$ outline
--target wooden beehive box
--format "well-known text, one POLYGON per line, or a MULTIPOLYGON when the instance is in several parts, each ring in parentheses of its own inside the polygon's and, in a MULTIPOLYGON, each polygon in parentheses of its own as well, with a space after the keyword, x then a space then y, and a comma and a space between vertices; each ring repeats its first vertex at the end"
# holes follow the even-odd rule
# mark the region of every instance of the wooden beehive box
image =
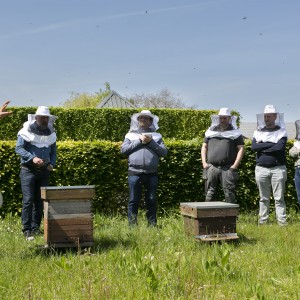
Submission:
POLYGON ((50 246, 55 248, 68 247, 87 247, 93 245, 93 228, 92 203, 92 199, 95 195, 95 186, 89 185, 91 186, 73 186, 41 187, 41 197, 44 201, 44 238, 47 246, 50 246))
POLYGON ((194 202, 180 203, 180 211, 184 219, 184 225, 185 231, 188 235, 192 235, 201 240, 206 241, 214 241, 223 240, 238 239, 236 231, 236 222, 239 211, 239 205, 218 201, 214 202, 194 202))

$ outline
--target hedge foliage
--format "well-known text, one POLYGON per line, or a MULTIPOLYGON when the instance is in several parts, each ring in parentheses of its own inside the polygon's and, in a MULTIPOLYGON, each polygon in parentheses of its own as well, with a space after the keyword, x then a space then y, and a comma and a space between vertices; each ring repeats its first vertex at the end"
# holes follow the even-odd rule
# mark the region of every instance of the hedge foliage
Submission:
MULTIPOLYGON (((76 185, 96 185, 96 196, 93 201, 94 211, 107 212, 117 211, 125 213, 128 199, 127 172, 127 158, 120 154, 120 148, 121 142, 100 141, 84 142, 64 141, 66 142, 58 142, 58 159, 56 168, 51 177, 51 185, 55 186, 76 185)), ((164 139, 169 151, 167 156, 161 160, 159 171, 160 182, 158 192, 158 202, 160 210, 178 209, 180 202, 199 201, 204 201, 204 184, 202 178, 202 170, 200 156, 201 143, 197 141, 178 141, 164 139)), ((0 187, 4 200, 0 213, 4 214, 10 212, 20 214, 22 198, 19 177, 19 157, 14 153, 15 141, 1 141, 0 146, 0 187)), ((259 198, 254 176, 255 156, 251 149, 250 141, 246 141, 245 148, 246 152, 240 168, 240 181, 237 193, 238 202, 242 210, 257 210, 259 198)), ((292 160, 287 155, 288 163, 288 181, 286 191, 286 202, 289 207, 296 205, 297 201, 293 181, 294 169, 292 160)), ((292 142, 288 141, 288 149, 292 148, 292 142)))
MULTIPOLYGON (((117 109, 109 108, 97 109, 93 108, 79 109, 67 109, 56 107, 50 108, 51 114, 58 116, 55 126, 59 142, 60 141, 68 140, 81 141, 107 140, 112 141, 122 141, 130 126, 130 118, 132 114, 141 110, 133 109, 117 109)), ((217 112, 212 110, 171 109, 151 109, 151 112, 159 116, 159 120, 160 132, 164 138, 184 140, 188 140, 196 138, 202 138, 206 129, 210 126, 210 115, 217 112)), ((18 132, 22 127, 23 123, 27 120, 29 114, 35 113, 37 107, 13 107, 8 110, 13 111, 13 115, 5 119, 1 120, 0 133, 0 140, 15 140, 18 132)))

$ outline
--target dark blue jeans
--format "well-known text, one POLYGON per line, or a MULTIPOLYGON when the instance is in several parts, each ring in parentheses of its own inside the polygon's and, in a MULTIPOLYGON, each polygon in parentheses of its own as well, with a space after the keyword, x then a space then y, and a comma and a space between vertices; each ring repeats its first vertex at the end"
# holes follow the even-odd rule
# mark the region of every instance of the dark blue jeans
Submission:
POLYGON ((298 204, 300 205, 300 167, 296 167, 295 170, 295 176, 294 178, 296 191, 298 200, 298 204))
POLYGON ((43 202, 41 199, 41 194, 40 187, 49 185, 49 172, 46 168, 36 169, 29 169, 23 166, 21 167, 20 176, 21 186, 23 197, 22 214, 22 218, 23 232, 28 231, 34 231, 40 228, 41 221, 43 213, 43 202))
POLYGON ((144 187, 145 197, 145 201, 147 212, 146 214, 149 225, 156 226, 157 222, 157 216, 156 218, 157 211, 156 196, 156 192, 158 184, 158 178, 157 174, 141 174, 137 175, 132 175, 128 176, 129 190, 128 220, 130 225, 134 225, 137 224, 138 207, 141 199, 142 191, 142 187, 144 187))

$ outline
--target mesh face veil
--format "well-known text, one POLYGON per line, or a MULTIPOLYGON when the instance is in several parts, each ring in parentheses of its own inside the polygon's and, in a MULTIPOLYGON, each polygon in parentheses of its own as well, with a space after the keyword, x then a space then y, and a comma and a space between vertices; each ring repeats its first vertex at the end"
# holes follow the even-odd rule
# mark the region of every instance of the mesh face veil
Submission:
MULTIPOLYGON (((210 129, 212 129, 218 125, 220 125, 219 115, 213 114, 215 115, 211 115, 211 124, 210 129)), ((237 117, 235 116, 231 116, 231 118, 229 122, 229 124, 231 124, 234 129, 237 129, 237 123, 236 125, 237 117)))
MULTIPOLYGON (((278 113, 277 111, 277 116, 275 122, 275 126, 279 126, 281 128, 286 128, 284 120, 284 114, 282 113, 278 113)), ((264 118, 264 113, 263 113, 255 115, 257 116, 257 129, 259 130, 265 127, 266 126, 264 118)))
MULTIPOLYGON (((54 123, 57 118, 57 116, 51 115, 50 114, 49 120, 48 127, 52 133, 54 130, 54 123)), ((37 114, 28 114, 28 125, 34 124, 33 123, 37 120, 35 119, 36 115, 37 114)))
POLYGON ((139 113, 133 114, 131 118, 130 132, 135 131, 139 129, 139 123, 138 118, 141 116, 147 116, 152 118, 152 123, 149 128, 152 131, 157 131, 159 128, 158 124, 159 118, 158 116, 154 115, 148 110, 143 110, 139 113))
POLYGON ((264 111, 263 113, 255 115, 257 116, 257 129, 260 130, 265 127, 266 127, 265 118, 265 114, 276 114, 275 125, 275 126, 279 126, 281 128, 286 128, 285 126, 284 119, 284 115, 283 113, 279 113, 274 106, 275 105, 269 104, 265 106, 264 111))
POLYGON ((296 135, 295 139, 300 140, 300 119, 296 121, 295 120, 296 131, 296 135))

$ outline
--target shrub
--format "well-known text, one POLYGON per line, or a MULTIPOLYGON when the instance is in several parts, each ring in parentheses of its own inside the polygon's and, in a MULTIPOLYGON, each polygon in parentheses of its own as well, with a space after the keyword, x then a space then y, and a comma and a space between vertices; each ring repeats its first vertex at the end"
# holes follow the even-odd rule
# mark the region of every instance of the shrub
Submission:
MULTIPOLYGON (((64 140, 87 141, 99 140, 122 141, 129 128, 131 115, 139 111, 135 109, 119 109, 109 108, 97 109, 93 108, 77 109, 66 109, 55 107, 50 108, 51 114, 58 116, 55 124, 58 140, 62 141, 64 140)), ((182 109, 151 109, 151 112, 158 115, 160 119, 159 123, 160 131, 164 138, 187 140, 198 138, 203 138, 205 131, 210 124, 210 115, 217 111, 182 109)), ((11 117, 1 120, 0 133, 0 140, 14 140, 23 123, 28 119, 27 115, 36 112, 36 107, 14 107, 9 109, 14 112, 11 117)))
MULTIPOLYGON (((128 199, 127 172, 127 158, 120 154, 121 142, 100 141, 84 142, 64 141, 66 142, 58 142, 58 158, 56 168, 51 177, 50 186, 96 185, 96 196, 93 200, 93 207, 95 212, 125 212, 128 199)), ((201 141, 185 141, 165 139, 165 143, 169 150, 168 155, 161 159, 159 170, 158 204, 160 210, 178 210, 180 202, 204 201, 204 183, 202 179, 202 169, 200 155, 201 141)), ((2 141, 0 146, 1 159, 0 164, 0 186, 4 199, 4 203, 0 211, 3 215, 9 212, 17 214, 21 212, 22 197, 19 179, 19 157, 14 153, 15 141, 2 141)), ((250 210, 257 209, 259 198, 254 176, 255 162, 255 156, 251 149, 250 141, 246 141, 244 158, 239 169, 240 179, 237 191, 237 200, 242 210, 250 210)), ((293 180, 294 171, 293 162, 287 155, 288 179, 286 190, 286 203, 290 207, 297 203, 293 180)), ((291 148, 293 142, 289 141, 287 149, 291 148)), ((223 199, 222 192, 219 199, 223 199)))

